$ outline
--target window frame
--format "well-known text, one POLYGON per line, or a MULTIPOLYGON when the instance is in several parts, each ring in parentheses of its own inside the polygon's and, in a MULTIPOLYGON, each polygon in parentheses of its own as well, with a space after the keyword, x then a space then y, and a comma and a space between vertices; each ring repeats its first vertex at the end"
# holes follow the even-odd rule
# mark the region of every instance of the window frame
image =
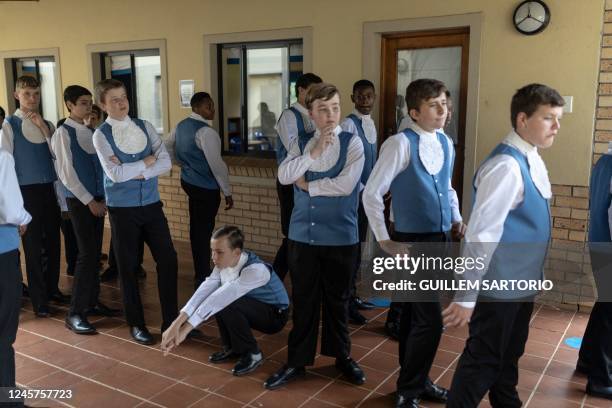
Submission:
MULTIPOLYGON (((222 154, 228 156, 247 157, 276 158, 276 150, 249 150, 249 127, 250 119, 248 113, 248 99, 249 95, 248 84, 248 51, 256 49, 280 48, 285 47, 289 50, 292 45, 299 45, 303 47, 303 41, 298 38, 266 41, 250 41, 246 42, 217 44, 217 60, 220 62, 218 66, 218 78, 217 82, 218 98, 217 104, 219 113, 218 131, 221 138, 222 146, 222 154), (224 134, 225 128, 224 120, 223 77, 222 73, 224 64, 222 56, 223 49, 240 48, 241 79, 240 80, 241 87, 240 112, 240 129, 242 136, 242 146, 243 148, 241 152, 231 152, 225 142, 224 134)), ((290 52, 287 52, 287 66, 290 67, 290 52)), ((284 95, 285 101, 289 106, 290 100, 289 95, 284 95)))
MULTIPOLYGON (((167 48, 165 39, 154 40, 132 41, 113 43, 91 44, 86 45, 89 67, 89 75, 92 86, 92 92, 96 83, 102 79, 103 56, 124 55, 130 52, 132 63, 134 65, 134 56, 138 56, 143 52, 145 57, 147 52, 158 51, 160 60, 161 92, 161 104, 162 126, 161 134, 166 134, 170 131, 169 116, 168 81, 167 58, 167 48)), ((137 112, 137 106, 138 102, 134 101, 134 111, 137 112)), ((133 80, 136 81, 134 73, 133 80)))
POLYGON ((53 58, 55 64, 54 75, 56 98, 57 113, 58 119, 67 115, 63 100, 63 93, 61 77, 61 69, 59 53, 59 48, 46 48, 44 49, 37 49, 17 50, 0 52, 0 59, 2 62, 0 65, 4 71, 3 75, 5 79, 6 88, 6 97, 7 103, 6 110, 7 116, 16 110, 17 102, 14 97, 15 85, 15 60, 24 59, 30 59, 53 58))
MULTIPOLYGON (((218 34, 203 34, 204 51, 203 56, 205 72, 204 79, 204 89, 209 90, 214 100, 218 105, 220 91, 218 87, 222 64, 218 57, 217 48, 218 44, 238 44, 245 43, 283 41, 287 39, 302 40, 302 72, 312 72, 313 48, 313 28, 308 26, 294 28, 252 31, 218 34)), ((228 163, 244 165, 248 163, 255 166, 276 167, 276 160, 271 157, 254 156, 247 154, 231 155, 223 150, 222 155, 228 157, 228 163)), ((223 118, 219 116, 219 109, 216 109, 213 126, 218 127, 223 118)))

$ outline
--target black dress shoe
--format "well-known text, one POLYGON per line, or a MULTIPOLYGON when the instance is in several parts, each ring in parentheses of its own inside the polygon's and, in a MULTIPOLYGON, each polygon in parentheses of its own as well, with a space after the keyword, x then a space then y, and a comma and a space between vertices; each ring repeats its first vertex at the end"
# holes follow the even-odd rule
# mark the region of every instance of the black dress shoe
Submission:
POLYGON ((364 300, 358 297, 353 297, 352 302, 356 305, 358 309, 363 310, 371 310, 377 307, 372 303, 364 300))
POLYGON ((349 307, 348 319, 351 324, 359 325, 363 325, 367 323, 368 321, 364 316, 360 314, 357 308, 353 306, 349 307))
POLYGON ((133 326, 130 329, 131 335, 135 341, 141 344, 146 345, 151 345, 155 343, 155 341, 153 337, 146 327, 142 326, 143 327, 133 326))
POLYGON ((118 275, 118 271, 116 269, 109 267, 100 275, 100 282, 108 282, 117 279, 118 275))
POLYGON ((235 353, 230 349, 225 348, 221 351, 219 351, 212 353, 209 357, 209 361, 212 363, 220 363, 238 358, 241 356, 239 354, 235 353))
POLYGON ((417 398, 411 397, 398 392, 396 400, 396 404, 395 407, 398 408, 418 408, 420 400, 417 398))
POLYGON ((38 317, 42 318, 46 318, 50 316, 50 310, 48 306, 46 305, 42 305, 34 309, 35 315, 38 317))
POLYGON ((358 385, 365 383, 366 377, 363 371, 359 366, 356 361, 349 357, 350 358, 342 359, 337 358, 335 365, 344 375, 351 383, 358 385))
POLYGON ((586 393, 593 396, 606 399, 612 400, 612 386, 602 386, 594 385, 590 382, 588 382, 586 388, 586 393))
POLYGON ((242 376, 248 374, 252 372, 260 366, 264 362, 262 353, 253 354, 249 352, 242 356, 241 358, 232 370, 233 376, 242 376))
POLYGON ((121 315, 121 311, 118 309, 114 309, 109 307, 105 305, 98 301, 95 306, 87 311, 88 315, 100 316, 111 317, 116 317, 121 315))
POLYGON ((76 314, 66 317, 65 323, 66 327, 72 331, 77 334, 87 335, 92 334, 96 334, 97 332, 94 326, 91 325, 85 317, 78 314, 76 314))
POLYGON ((385 331, 388 336, 394 340, 399 341, 399 322, 389 321, 388 320, 385 324, 385 331))
POLYGON ((435 384, 428 379, 425 386, 425 390, 423 392, 420 396, 420 398, 428 401, 444 403, 448 400, 448 390, 442 387, 435 384))
POLYGON ((305 367, 291 367, 284 365, 275 373, 267 379, 264 383, 264 387, 269 390, 273 390, 278 388, 284 385, 298 377, 305 375, 305 367))
POLYGON ((55 292, 49 296, 49 300, 51 300, 55 302, 60 304, 69 305, 71 300, 71 297, 60 292, 60 291, 56 291, 58 292, 55 292))

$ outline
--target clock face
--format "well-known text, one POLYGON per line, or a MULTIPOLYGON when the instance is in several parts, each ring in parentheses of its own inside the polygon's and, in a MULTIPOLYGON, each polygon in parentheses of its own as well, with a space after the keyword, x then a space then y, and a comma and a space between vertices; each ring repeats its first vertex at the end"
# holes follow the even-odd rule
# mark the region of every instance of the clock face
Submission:
POLYGON ((513 19, 514 25, 518 31, 524 34, 531 35, 538 33, 544 30, 548 24, 550 19, 550 13, 546 4, 538 0, 529 0, 521 3, 515 10, 513 19))

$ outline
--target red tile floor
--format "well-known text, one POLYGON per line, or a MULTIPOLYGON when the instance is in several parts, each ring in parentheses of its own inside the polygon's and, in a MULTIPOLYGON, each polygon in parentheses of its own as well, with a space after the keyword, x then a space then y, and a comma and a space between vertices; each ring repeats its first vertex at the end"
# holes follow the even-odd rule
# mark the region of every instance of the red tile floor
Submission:
MULTIPOLYGON (((201 328, 206 336, 203 340, 189 340, 166 358, 156 346, 142 346, 131 341, 124 319, 97 318, 93 320, 100 333, 94 336, 77 336, 64 327, 65 308, 57 307, 54 316, 46 319, 34 318, 29 302, 24 301, 16 344, 17 381, 20 386, 38 389, 71 389, 74 397, 68 401, 28 400, 27 405, 35 406, 102 407, 106 408, 141 407, 284 407, 393 407, 395 383, 398 374, 397 343, 384 336, 383 328, 386 309, 379 309, 365 313, 371 322, 363 326, 351 326, 352 354, 366 372, 367 382, 361 386, 354 386, 344 381, 333 366, 333 359, 320 356, 304 378, 278 391, 266 391, 261 383, 286 360, 286 343, 291 324, 277 335, 258 335, 258 341, 266 359, 266 363, 250 376, 238 378, 231 375, 232 363, 216 365, 208 363, 208 355, 221 348, 218 333, 213 320, 201 328)), ((536 306, 525 354, 520 361, 519 392, 526 407, 612 407, 611 401, 588 397, 583 393, 587 378, 573 372, 578 352, 562 343, 566 337, 582 335, 588 316, 583 313, 563 311, 543 306, 536 306)), ((467 330, 450 330, 444 333, 430 376, 440 385, 449 386, 466 337, 467 330)), ((146 252, 144 266, 149 275, 142 283, 142 295, 149 328, 159 337, 160 319, 154 265, 150 254, 146 252)), ((179 302, 183 305, 191 292, 191 257, 188 243, 175 242, 179 257, 179 302)), ((109 306, 120 307, 120 296, 117 282, 102 285, 101 298, 109 306)), ((69 292, 72 280, 65 275, 63 265, 60 285, 65 292, 69 292)), ((423 407, 438 407, 443 405, 424 403, 423 407)), ((489 407, 485 400, 480 406, 489 407)))

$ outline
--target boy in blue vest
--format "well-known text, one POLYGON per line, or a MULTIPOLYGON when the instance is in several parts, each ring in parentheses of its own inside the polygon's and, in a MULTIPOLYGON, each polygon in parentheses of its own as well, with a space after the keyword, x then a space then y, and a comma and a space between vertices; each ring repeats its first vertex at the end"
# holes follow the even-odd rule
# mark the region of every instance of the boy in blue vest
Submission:
POLYGON ((213 363, 219 363, 234 359, 239 359, 232 371, 235 376, 241 376, 252 372, 264 362, 262 354, 252 333, 253 329, 268 334, 274 334, 282 330, 288 319, 289 299, 284 286, 270 265, 265 263, 252 252, 244 249, 244 235, 236 226, 226 226, 215 231, 210 242, 213 263, 215 267, 211 275, 207 277, 181 311, 180 315, 164 333, 161 347, 166 354, 183 342, 192 330, 211 317, 215 316, 223 344, 223 350, 213 353, 208 359, 213 363))
MULTIPOLYGON (((277 162, 279 166, 283 162, 287 155, 287 153, 299 137, 303 137, 307 133, 314 132, 314 125, 309 116, 305 103, 305 99, 309 89, 313 84, 317 84, 322 82, 321 78, 315 74, 311 73, 307 73, 300 76, 296 81, 295 88, 297 102, 281 113, 276 129, 279 136, 277 150, 277 162)), ((277 192, 279 200, 281 224, 282 232, 284 237, 281 246, 278 250, 273 264, 274 268, 281 280, 283 281, 289 269, 288 264, 288 243, 289 225, 294 204, 293 189, 293 185, 283 185, 277 180, 277 192)))
MULTIPOLYGON (((351 99, 354 104, 354 110, 341 124, 342 130, 359 136, 364 148, 364 166, 360 181, 360 196, 358 212, 358 218, 359 238, 362 243, 366 241, 368 225, 361 198, 362 191, 365 186, 376 161, 377 153, 377 134, 374 122, 370 115, 376 99, 375 86, 370 80, 362 79, 354 83, 351 99)), ((359 309, 366 310, 374 308, 374 305, 359 298, 356 294, 356 282, 361 260, 361 246, 360 246, 351 286, 351 298, 349 302, 349 321, 354 324, 362 325, 367 322, 366 318, 359 313, 359 309)))
POLYGON ((98 302, 100 287, 99 274, 99 257, 98 253, 102 236, 106 211, 103 183, 103 172, 93 144, 93 131, 84 124, 91 111, 92 103, 92 95, 86 88, 76 85, 71 85, 64 90, 64 100, 70 115, 56 131, 52 139, 52 146, 57 162, 57 172, 63 186, 69 216, 78 247, 70 309, 66 318, 66 326, 77 334, 95 334, 97 329, 88 322, 87 315, 93 313, 108 316, 115 316, 119 313, 98 302))
POLYGON ((195 273, 194 280, 196 289, 210 274, 210 241, 220 203, 220 189, 224 193, 226 206, 225 210, 231 209, 233 205, 228 169, 221 156, 221 140, 218 134, 206 121, 214 119, 214 103, 210 95, 205 92, 196 92, 190 100, 192 112, 189 117, 180 122, 171 133, 167 145, 176 158, 181 168, 181 185, 189 199, 190 235, 191 247, 195 273))
POLYGON ((358 136, 343 131, 339 125, 340 117, 340 95, 336 87, 330 84, 313 84, 304 100, 317 130, 299 138, 291 147, 286 159, 282 162, 278 173, 279 181, 285 185, 294 185, 294 206, 291 218, 288 249, 293 295, 293 327, 288 338, 288 362, 264 382, 264 386, 269 389, 275 389, 305 373, 305 366, 313 365, 316 352, 321 308, 323 313, 322 320, 321 354, 336 358, 336 367, 353 383, 359 385, 365 383, 365 375, 357 363, 350 356, 351 347, 347 322, 347 311, 352 277, 359 249, 357 218, 359 184, 364 162, 363 145, 358 136))
MULTIPOLYGON (((512 130, 481 165, 474 178, 475 199, 470 221, 465 236, 466 254, 471 257, 485 256, 488 261, 485 268, 475 270, 469 279, 542 279, 544 260, 551 230, 549 204, 552 194, 547 169, 537 150, 551 147, 560 127, 564 101, 556 90, 540 84, 530 84, 519 89, 512 98, 511 107, 512 130), (489 248, 482 253, 482 242, 495 245, 495 253, 489 248), (522 248, 520 256, 516 256, 516 247, 522 248)), ((447 406, 461 408, 477 407, 488 391, 492 407, 518 407, 522 405, 516 388, 518 381, 518 361, 524 351, 536 292, 480 292, 476 301, 454 301, 444 312, 445 327, 459 327, 469 323, 469 336, 454 375, 447 406)))
MULTIPOLYGON (((419 242, 444 243, 448 241, 450 230, 461 231, 463 227, 457 196, 451 182, 454 158, 453 143, 447 136, 437 130, 444 126, 447 114, 447 88, 441 81, 430 79, 419 79, 409 84, 406 91, 406 101, 408 112, 413 121, 409 128, 387 139, 381 147, 379 158, 369 178, 363 194, 363 205, 373 232, 382 249, 389 254, 395 254, 400 246, 396 242, 419 242), (383 195, 391 191, 394 231, 390 239, 385 224, 383 195)), ((395 304, 401 307, 401 315, 399 331, 399 360, 401 368, 397 384, 397 407, 417 407, 421 398, 441 402, 447 399, 447 390, 434 384, 428 376, 442 333, 441 307, 439 301, 416 301, 395 304)))
MULTIPOLYGON (((21 300, 22 275, 19 268, 19 235, 25 232, 28 224, 32 219, 30 215, 25 209, 18 182, 13 157, 8 151, 0 148, 0 207, 0 270, 2 275, 0 279, 0 396, 3 400, 8 401, 8 388, 15 388, 15 358, 13 346, 17 333, 21 300)), ((12 406, 23 407, 23 403, 17 403, 12 406)))
POLYGON ((25 254, 29 291, 35 314, 39 317, 48 317, 50 313, 48 302, 52 300, 64 301, 65 296, 60 293, 58 287, 60 263, 60 230, 61 218, 54 187, 57 178, 49 143, 55 127, 49 122, 44 120, 39 112, 40 100, 40 84, 34 77, 22 76, 16 80, 14 97, 19 101, 19 109, 5 120, 0 131, 0 146, 13 155, 15 163, 15 168, 26 210, 31 214, 32 220, 27 231, 22 237, 23 248, 25 254), (47 266, 43 267, 43 251, 47 266))
POLYGON ((576 369, 588 376, 586 392, 591 395, 603 398, 612 399, 612 305, 610 291, 612 287, 612 275, 609 267, 612 256, 611 244, 612 218, 612 141, 608 148, 608 152, 599 159, 593 169, 590 182, 590 212, 589 235, 591 262, 594 277, 598 293, 598 300, 594 305, 583 337, 576 369))
POLYGON ((112 240, 120 278, 125 313, 132 337, 140 344, 154 344, 154 339, 146 327, 136 273, 139 242, 143 239, 147 244, 157 265, 158 286, 162 315, 162 332, 166 329, 178 314, 177 297, 177 258, 166 219, 162 209, 156 178, 171 169, 170 157, 154 127, 148 122, 128 116, 129 104, 126 90, 121 81, 106 78, 96 85, 96 96, 99 106, 108 114, 108 118, 94 133, 93 142, 104 171, 104 190, 111 223, 112 240))

